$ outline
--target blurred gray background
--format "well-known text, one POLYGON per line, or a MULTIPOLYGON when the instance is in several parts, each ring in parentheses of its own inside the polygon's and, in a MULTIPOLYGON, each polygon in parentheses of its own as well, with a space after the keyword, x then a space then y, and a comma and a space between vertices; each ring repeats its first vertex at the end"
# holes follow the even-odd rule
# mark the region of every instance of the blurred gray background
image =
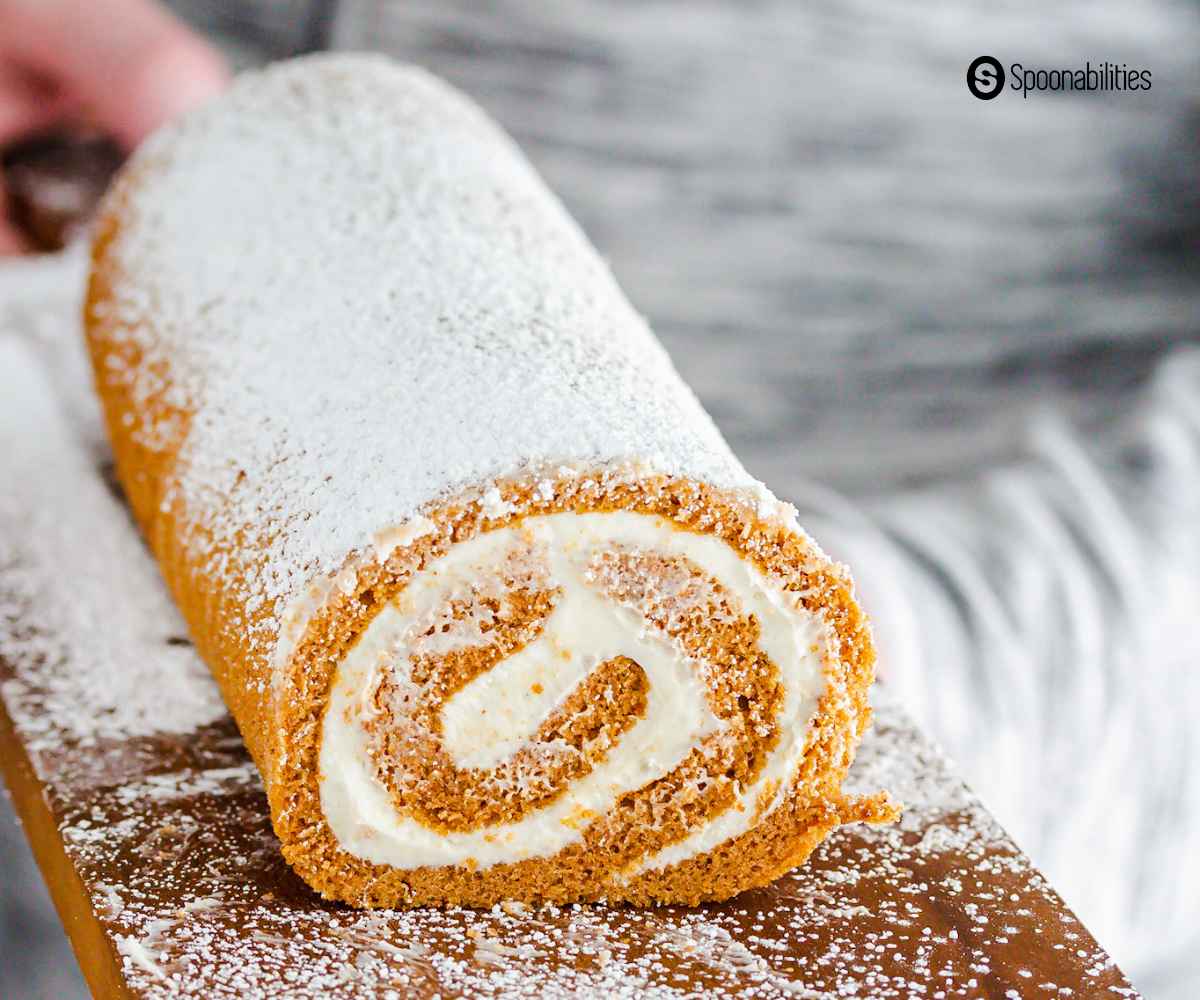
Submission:
MULTIPOLYGON (((1195 609, 1200 607, 1198 366, 1189 345, 1199 339, 1200 12, 1193 2, 883 2, 510 0, 484 5, 462 0, 252 4, 198 1, 174 5, 245 66, 321 44, 380 49, 423 64, 461 86, 510 130, 595 241, 749 469, 807 512, 814 533, 854 566, 880 630, 884 672, 961 763, 965 773, 1148 997, 1200 996, 1200 869, 1178 859, 1200 856, 1200 746, 1189 722, 1200 709, 1195 609), (965 68, 979 54, 1046 68, 1110 60, 1152 70, 1150 93, 969 96, 965 68), (1133 553, 1132 568, 1109 558, 1114 537, 1133 553)), ((8 805, 0 803, 0 998, 75 997, 86 993, 8 805)))

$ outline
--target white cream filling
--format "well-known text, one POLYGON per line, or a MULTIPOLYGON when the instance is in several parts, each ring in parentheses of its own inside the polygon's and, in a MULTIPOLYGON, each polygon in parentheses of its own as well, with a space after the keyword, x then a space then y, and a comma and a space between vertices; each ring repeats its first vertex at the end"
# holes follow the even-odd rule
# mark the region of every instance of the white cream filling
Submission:
POLYGON ((324 816, 342 848, 359 858, 403 869, 473 862, 481 867, 552 855, 581 838, 590 820, 609 811, 618 798, 673 770, 700 741, 722 727, 708 706, 699 666, 637 612, 617 604, 584 578, 591 556, 616 545, 666 556, 684 556, 717 580, 761 623, 760 646, 779 668, 786 690, 779 721, 781 738, 758 779, 740 790, 736 805, 689 836, 643 860, 624 876, 674 863, 706 850, 749 829, 759 795, 774 781, 779 786, 770 808, 777 806, 803 753, 808 725, 824 687, 822 660, 827 633, 823 623, 719 538, 682 531, 663 518, 626 512, 541 515, 460 543, 418 575, 391 605, 379 612, 336 671, 324 722, 320 754, 320 793, 324 816), (548 557, 550 581, 562 591, 538 638, 461 689, 442 708, 443 742, 458 767, 490 768, 527 744, 541 724, 598 664, 622 654, 640 664, 649 682, 647 712, 622 736, 603 762, 551 802, 516 822, 468 832, 439 833, 396 811, 389 793, 376 776, 361 723, 379 669, 402 681, 410 669, 409 655, 440 636, 421 637, 432 610, 494 572, 509 552, 531 538, 548 557))

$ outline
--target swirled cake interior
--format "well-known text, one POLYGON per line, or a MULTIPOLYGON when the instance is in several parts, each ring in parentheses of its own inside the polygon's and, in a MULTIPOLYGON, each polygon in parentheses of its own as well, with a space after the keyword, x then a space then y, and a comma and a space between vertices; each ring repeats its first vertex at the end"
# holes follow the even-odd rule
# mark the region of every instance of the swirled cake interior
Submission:
POLYGON ((662 517, 622 511, 532 517, 459 543, 426 568, 378 612, 337 669, 325 717, 321 753, 321 802, 327 821, 343 849, 365 860, 401 868, 450 865, 481 866, 548 857, 574 845, 603 853, 617 877, 691 858, 743 832, 780 797, 804 749, 807 726, 823 690, 822 623, 719 538, 681 530, 662 517))

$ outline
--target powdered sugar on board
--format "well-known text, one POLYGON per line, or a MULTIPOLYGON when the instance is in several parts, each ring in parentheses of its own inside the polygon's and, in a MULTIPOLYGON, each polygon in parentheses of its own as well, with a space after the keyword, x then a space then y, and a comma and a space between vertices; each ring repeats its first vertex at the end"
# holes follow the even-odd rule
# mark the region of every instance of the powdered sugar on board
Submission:
MULTIPOLYGON (((103 317, 144 352, 136 371, 109 370, 105 377, 129 380, 140 399, 163 391, 160 370, 169 370, 168 401, 193 413, 175 494, 205 527, 195 544, 201 555, 235 535, 268 538, 265 571, 225 584, 259 589, 243 596, 253 605, 269 600, 278 611, 309 579, 336 570, 351 551, 366 550, 375 534, 462 488, 544 464, 636 461, 655 470, 765 493, 745 472, 585 237, 507 137, 462 95, 420 70, 372 57, 339 55, 300 60, 243 78, 227 96, 153 138, 133 160, 137 192, 112 252, 125 277, 103 317)), ((173 428, 138 426, 138 439, 154 447, 173 428)), ((216 553, 207 571, 220 578, 222 561, 216 553)))
POLYGON ((571 997, 999 997, 1012 988, 1021 996, 1095 996, 1129 988, 1109 959, 923 740, 891 705, 883 707, 881 729, 864 743, 869 782, 882 776, 911 795, 905 828, 847 828, 834 834, 805 866, 770 887, 716 907, 639 910, 598 906, 356 912, 316 901, 282 864, 254 770, 229 767, 177 772, 121 789, 102 787, 64 812, 63 837, 92 892, 92 904, 121 955, 125 975, 138 995, 216 997, 410 996, 571 997))
POLYGON ((224 708, 209 674, 191 648, 185 628, 122 505, 103 477, 94 404, 89 410, 79 380, 78 322, 63 306, 77 308, 78 297, 61 293, 61 281, 79 272, 68 261, 64 267, 24 268, 24 275, 53 274, 60 283, 57 294, 41 302, 28 291, 5 298, 0 310, 0 657, 0 694, 31 752, 57 748, 65 739, 81 746, 163 732, 186 733, 224 717, 224 708), (66 343, 43 337, 35 316, 72 337, 66 343), (38 355, 56 357, 57 377, 38 355), (52 390, 52 377, 64 390, 52 390))

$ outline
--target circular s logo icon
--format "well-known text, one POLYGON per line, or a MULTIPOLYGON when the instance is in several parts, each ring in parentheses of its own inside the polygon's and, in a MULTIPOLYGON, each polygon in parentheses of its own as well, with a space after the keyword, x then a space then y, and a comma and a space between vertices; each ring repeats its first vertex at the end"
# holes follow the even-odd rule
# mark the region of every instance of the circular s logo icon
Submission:
POLYGON ((966 78, 967 86, 972 95, 981 100, 991 100, 998 96, 1004 87, 1005 79, 1004 69, 998 60, 990 56, 981 56, 972 61, 967 69, 966 78))

